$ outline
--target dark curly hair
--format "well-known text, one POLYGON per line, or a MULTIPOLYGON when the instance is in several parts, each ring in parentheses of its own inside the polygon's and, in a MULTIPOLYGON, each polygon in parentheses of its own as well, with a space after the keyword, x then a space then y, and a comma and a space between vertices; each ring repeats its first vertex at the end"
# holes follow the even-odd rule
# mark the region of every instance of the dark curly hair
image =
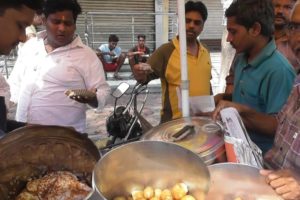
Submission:
POLYGON ((140 38, 144 38, 142 39, 146 40, 146 35, 144 34, 138 34, 137 37, 138 41, 140 38))
POLYGON ((238 24, 243 26, 249 29, 257 22, 261 25, 261 34, 265 36, 269 37, 273 35, 274 29, 274 10, 273 5, 271 0, 235 0, 225 12, 225 16, 228 17, 235 17, 238 24))
POLYGON ((74 21, 76 21, 79 14, 81 14, 82 10, 81 7, 77 1, 78 0, 46 0, 45 2, 43 11, 46 18, 51 14, 58 12, 67 10, 72 12, 73 14, 74 21))
POLYGON ((12 8, 19 9, 23 6, 26 6, 34 10, 38 11, 42 10, 43 2, 43 0, 0 0, 0 15, 3 15, 4 11, 9 8, 12 8))
POLYGON ((205 22, 207 20, 208 12, 206 7, 205 4, 200 1, 195 2, 191 1, 187 1, 189 2, 186 2, 185 7, 185 13, 192 12, 190 11, 195 11, 199 13, 202 17, 202 18, 204 21, 205 22))
POLYGON ((118 42, 119 40, 118 36, 114 34, 110 34, 112 35, 109 35, 109 40, 107 41, 112 42, 118 42))

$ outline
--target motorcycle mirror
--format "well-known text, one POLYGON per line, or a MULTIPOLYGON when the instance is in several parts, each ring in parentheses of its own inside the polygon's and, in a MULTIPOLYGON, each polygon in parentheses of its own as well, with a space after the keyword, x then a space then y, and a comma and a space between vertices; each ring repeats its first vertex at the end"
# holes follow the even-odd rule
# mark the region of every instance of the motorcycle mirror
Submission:
POLYGON ((128 83, 124 82, 123 82, 119 84, 117 88, 113 91, 112 96, 116 98, 120 98, 128 89, 130 85, 128 83))

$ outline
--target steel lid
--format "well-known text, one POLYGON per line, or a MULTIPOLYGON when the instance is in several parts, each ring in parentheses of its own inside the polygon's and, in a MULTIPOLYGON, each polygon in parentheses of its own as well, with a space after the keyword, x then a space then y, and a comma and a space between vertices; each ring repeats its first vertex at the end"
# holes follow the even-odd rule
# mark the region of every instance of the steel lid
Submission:
POLYGON ((190 118, 182 118, 170 121, 153 128, 145 134, 142 138, 142 140, 150 140, 163 141, 174 142, 198 154, 206 154, 214 149, 216 149, 225 144, 222 133, 223 132, 223 128, 220 123, 217 123, 210 118, 204 117, 192 117, 190 118))

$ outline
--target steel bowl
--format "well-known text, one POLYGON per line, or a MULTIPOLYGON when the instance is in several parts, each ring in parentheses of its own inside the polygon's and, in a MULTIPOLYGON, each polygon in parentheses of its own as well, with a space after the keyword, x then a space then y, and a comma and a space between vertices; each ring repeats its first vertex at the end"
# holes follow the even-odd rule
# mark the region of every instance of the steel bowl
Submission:
POLYGON ((237 199, 239 198, 243 200, 259 200, 257 199, 266 200, 282 200, 274 191, 265 181, 265 178, 259 173, 259 169, 248 165, 233 163, 221 163, 213 165, 208 166, 211 178, 211 182, 210 189, 207 195, 206 200, 218 200, 237 199))
POLYGON ((170 188, 177 183, 183 182, 188 186, 190 194, 194 195, 198 199, 208 191, 209 181, 209 174, 208 169, 205 164, 199 156, 191 151, 178 145, 172 143, 157 141, 139 141, 124 145, 113 150, 108 153, 99 160, 94 169, 93 176, 93 186, 101 198, 93 198, 96 199, 112 199, 117 196, 130 196, 132 191, 137 190, 142 190, 147 186, 163 189, 170 188))

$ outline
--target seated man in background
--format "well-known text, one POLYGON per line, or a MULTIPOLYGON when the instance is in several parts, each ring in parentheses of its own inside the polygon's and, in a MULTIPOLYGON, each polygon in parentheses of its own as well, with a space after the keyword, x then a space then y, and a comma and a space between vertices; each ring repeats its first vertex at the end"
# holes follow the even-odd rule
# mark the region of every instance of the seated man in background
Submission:
POLYGON ((138 44, 129 50, 128 53, 129 63, 132 70, 134 66, 134 65, 140 63, 145 63, 147 60, 150 54, 150 50, 145 44, 146 40, 146 36, 144 34, 140 34, 137 36, 138 42, 138 44))
POLYGON ((100 52, 97 52, 97 54, 103 65, 106 72, 109 72, 114 71, 114 78, 117 79, 122 79, 119 75, 118 73, 124 62, 126 57, 126 54, 122 53, 122 51, 120 47, 116 45, 118 45, 119 39, 116 35, 112 34, 113 35, 110 35, 108 40, 108 44, 102 44, 97 50, 100 52))
POLYGON ((105 80, 103 68, 101 63, 92 49, 83 44, 79 36, 75 35, 77 15, 81 13, 81 8, 76 0, 46 0, 44 7, 45 23, 46 31, 38 32, 37 37, 31 39, 24 44, 22 53, 17 60, 15 66, 22 65, 25 71, 21 73, 13 71, 10 78, 11 89, 16 91, 18 102, 16 116, 17 121, 26 122, 31 124, 52 125, 56 125, 76 128, 77 132, 84 132, 86 125, 86 114, 87 104, 93 107, 103 107, 110 90, 108 85, 105 80), (73 100, 66 96, 65 91, 71 89, 84 89, 94 94, 87 98, 83 95, 72 96, 73 100))

